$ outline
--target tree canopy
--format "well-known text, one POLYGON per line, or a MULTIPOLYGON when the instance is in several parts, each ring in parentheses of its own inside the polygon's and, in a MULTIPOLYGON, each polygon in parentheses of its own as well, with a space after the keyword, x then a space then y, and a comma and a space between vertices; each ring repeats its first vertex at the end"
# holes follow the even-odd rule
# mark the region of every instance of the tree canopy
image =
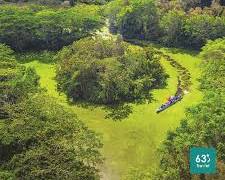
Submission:
POLYGON ((58 50, 64 46, 69 44, 76 40, 89 35, 95 29, 101 26, 102 20, 98 6, 86 6, 80 5, 73 8, 67 9, 57 9, 34 5, 30 6, 21 6, 21 7, 9 5, 5 5, 0 7, 0 43, 4 43, 8 45, 16 51, 39 50, 58 50))
POLYGON ((79 120, 74 112, 64 106, 58 104, 56 100, 50 97, 41 90, 38 82, 39 78, 33 69, 27 68, 17 63, 13 55, 13 51, 4 45, 0 45, 0 86, 1 90, 0 99, 0 120, 0 179, 81 179, 99 179, 98 170, 98 166, 102 161, 99 149, 102 145, 99 138, 94 132, 90 130, 79 120))
MULTIPOLYGON (((13 3, 22 3, 39 4, 44 5, 57 6, 61 5, 63 6, 65 1, 63 0, 2 0, 2 4, 3 2, 8 3, 8 2, 13 3)), ((68 0, 69 4, 72 6, 76 5, 76 3, 94 4, 97 4, 101 5, 106 3, 112 0, 68 0)))
POLYGON ((109 104, 117 103, 123 101, 128 101, 149 99, 149 90, 163 86, 165 83, 166 76, 162 68, 159 63, 159 59, 151 48, 143 48, 126 43, 119 40, 115 41, 111 40, 106 40, 99 38, 94 39, 90 38, 86 38, 76 42, 73 45, 63 49, 58 55, 59 64, 58 65, 57 75, 58 87, 61 91, 66 92, 67 95, 75 101, 83 100, 94 103, 109 104))
MULTIPOLYGON (((223 10, 219 8, 218 9, 214 8, 203 9, 200 7, 198 7, 194 10, 186 12, 178 5, 174 5, 170 7, 165 7, 165 2, 161 2, 163 6, 157 5, 156 1, 150 0, 141 1, 137 0, 125 1, 117 0, 108 4, 106 11, 110 20, 111 28, 112 31, 121 33, 125 39, 131 39, 148 40, 172 47, 179 47, 193 49, 198 50, 205 45, 208 40, 213 40, 224 37, 225 33, 225 18, 223 14, 223 10), (217 13, 213 11, 218 11, 217 13)), ((190 3, 196 6, 200 6, 202 2, 194 1, 182 1, 182 3, 190 3)), ((209 5, 202 5, 204 7, 209 5)), ((173 3, 173 1, 167 3, 173 3)))

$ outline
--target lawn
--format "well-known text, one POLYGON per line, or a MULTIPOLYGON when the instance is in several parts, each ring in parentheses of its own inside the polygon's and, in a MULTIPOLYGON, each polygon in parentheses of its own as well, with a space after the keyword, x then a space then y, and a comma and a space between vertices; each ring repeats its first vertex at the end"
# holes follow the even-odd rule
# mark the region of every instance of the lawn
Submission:
POLYGON ((41 78, 40 82, 42 87, 46 88, 49 94, 57 98, 60 102, 74 110, 80 119, 87 124, 88 127, 101 134, 104 146, 102 152, 105 158, 105 162, 102 168, 102 175, 104 179, 116 180, 125 175, 133 168, 141 170, 148 169, 154 169, 157 165, 158 161, 157 150, 161 142, 165 139, 167 131, 176 128, 179 124, 180 120, 185 117, 185 108, 189 107, 201 101, 202 95, 198 89, 199 83, 197 80, 200 76, 200 69, 199 65, 201 61, 195 55, 178 51, 163 50, 176 59, 179 63, 190 71, 192 79, 192 85, 189 93, 185 96, 183 100, 160 114, 156 114, 155 110, 165 101, 168 96, 172 95, 176 92, 178 72, 168 62, 161 58, 161 63, 166 71, 169 75, 168 82, 168 86, 164 89, 154 90, 153 95, 154 101, 149 104, 132 104, 133 110, 129 117, 121 121, 114 121, 109 119, 105 119, 106 112, 100 107, 83 107, 76 105, 68 105, 66 102, 66 97, 63 95, 59 95, 56 89, 56 83, 54 79, 55 75, 55 65, 51 64, 46 64, 36 61, 26 63, 26 66, 34 67, 41 78))

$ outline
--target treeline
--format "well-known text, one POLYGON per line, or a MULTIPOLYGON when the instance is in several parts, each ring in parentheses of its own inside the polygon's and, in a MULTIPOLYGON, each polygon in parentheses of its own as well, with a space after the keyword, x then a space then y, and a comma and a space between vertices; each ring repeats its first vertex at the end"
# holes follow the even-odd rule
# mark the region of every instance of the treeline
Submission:
POLYGON ((154 179, 166 180, 171 179, 192 179, 197 178, 211 180, 211 179, 216 180, 225 179, 224 169, 225 171, 225 124, 225 78, 225 39, 217 39, 219 40, 209 42, 203 49, 201 53, 203 60, 203 75, 201 79, 201 87, 205 95, 203 102, 198 105, 187 110, 186 118, 181 123, 180 127, 175 131, 168 133, 167 139, 164 143, 161 149, 160 165, 160 169, 154 179), (191 147, 212 147, 217 149, 217 173, 214 175, 191 175, 189 168, 189 152, 191 147))
POLYGON ((111 0, 3 0, 1 1, 0 2, 0 3, 4 4, 5 3, 25 3, 38 4, 42 5, 59 6, 59 5, 66 6, 64 5, 69 6, 67 5, 73 6, 79 3, 92 4, 96 4, 96 5, 98 4, 99 5, 107 3, 107 2, 111 0))
POLYGON ((208 40, 214 40, 223 37, 225 34, 225 17, 221 5, 222 11, 220 8, 214 9, 207 8, 203 9, 199 7, 192 8, 187 12, 183 9, 181 5, 174 3, 167 6, 165 2, 159 3, 158 4, 153 0, 141 0, 143 1, 135 0, 126 1, 122 0, 117 0, 108 4, 106 9, 106 13, 109 17, 111 27, 111 31, 116 33, 120 32, 125 39, 138 39, 156 42, 167 46, 188 48, 197 50, 201 48, 208 40))
MULTIPOLYGON (((59 50, 64 46, 89 35, 96 29, 103 25, 103 17, 101 12, 105 9, 105 14, 109 16, 111 32, 120 33, 126 39, 138 39, 156 42, 167 46, 188 48, 198 50, 209 40, 213 40, 225 36, 225 23, 224 8, 218 4, 212 7, 202 2, 193 1, 189 2, 184 0, 180 1, 169 1, 141 0, 116 0, 109 3, 103 7, 91 5, 81 5, 78 3, 74 8, 60 8, 34 5, 24 5, 20 6, 4 5, 0 7, 0 43, 4 43, 10 46, 16 51, 39 50, 47 49, 48 50, 59 50)), ((84 1, 88 4, 92 4, 92 1, 84 1)))
POLYGON ((70 109, 58 104, 56 100, 45 94, 39 86, 39 78, 34 70, 18 64, 13 55, 13 51, 4 45, 0 45, 0 179, 52 179, 99 179, 98 171, 97 167, 102 161, 99 149, 102 145, 98 136, 87 128, 77 117, 75 113, 70 109))
POLYGON ((62 51, 58 53, 58 64, 57 73, 58 89, 66 93, 68 97, 72 98, 73 101, 83 101, 100 104, 113 104, 123 102, 150 100, 150 90, 164 86, 167 75, 164 72, 159 62, 159 58, 154 52, 153 48, 143 48, 126 43, 118 38, 116 41, 108 39, 107 40, 100 38, 87 38, 76 42, 72 45, 63 49, 62 51))
POLYGON ((158 0, 159 3, 161 7, 163 7, 165 9, 177 8, 181 8, 185 11, 194 10, 192 9, 199 8, 210 9, 214 11, 214 10, 217 11, 224 8, 221 6, 225 6, 225 1, 223 0, 158 0))
POLYGON ((87 36, 91 34, 94 30, 102 25, 102 18, 99 7, 92 5, 88 6, 82 5, 77 6, 73 8, 65 9, 67 8, 51 8, 40 6, 35 5, 27 6, 23 6, 5 5, 0 7, 0 42, 10 46, 13 50, 17 51, 40 50, 58 50, 64 46, 70 44, 74 41, 87 36))

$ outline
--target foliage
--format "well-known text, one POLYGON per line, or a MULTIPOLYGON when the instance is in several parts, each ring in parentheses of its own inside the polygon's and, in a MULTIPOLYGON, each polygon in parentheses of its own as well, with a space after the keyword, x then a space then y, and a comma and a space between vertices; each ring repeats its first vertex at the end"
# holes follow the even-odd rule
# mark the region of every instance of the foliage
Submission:
POLYGON ((134 38, 150 40, 156 40, 159 34, 159 32, 158 23, 159 19, 156 7, 154 4, 154 1, 147 0, 149 1, 144 0, 146 1, 133 1, 133 4, 130 5, 132 6, 131 10, 127 12, 124 16, 120 26, 120 31, 124 38, 134 38))
POLYGON ((224 83, 225 85, 224 76, 225 76, 224 71, 225 66, 224 59, 224 48, 225 42, 223 38, 215 41, 210 41, 203 49, 201 56, 205 59, 204 66, 204 72, 202 78, 202 87, 205 93, 204 101, 198 105, 187 110, 186 118, 182 121, 180 126, 173 132, 168 133, 167 139, 164 143, 161 149, 160 166, 161 170, 159 170, 155 178, 156 179, 190 179, 191 177, 189 169, 188 157, 188 153, 191 147, 214 147, 217 151, 217 159, 218 173, 212 176, 203 175, 204 178, 215 179, 225 179, 224 171, 225 167, 224 165, 225 161, 225 133, 225 126, 224 122, 225 114, 225 98, 224 83))
POLYGON ((201 3, 201 0, 181 0, 180 2, 182 6, 184 9, 185 10, 187 11, 188 10, 195 7, 200 7, 201 3))
POLYGON ((0 117, 1 121, 0 128, 0 178, 3 179, 99 179, 97 165, 102 162, 99 150, 102 146, 99 138, 95 133, 91 131, 77 118, 75 113, 61 105, 58 105, 56 100, 49 97, 41 91, 38 85, 39 78, 33 69, 22 66, 17 63, 13 55, 13 51, 4 45, 0 45, 0 85, 1 89, 0 100, 0 117))
POLYGON ((26 97, 27 96, 29 92, 36 92, 37 90, 38 82, 39 78, 35 72, 35 70, 31 68, 26 68, 20 65, 16 62, 15 58, 12 54, 13 52, 11 49, 4 45, 0 44, 0 88, 1 92, 0 97, 0 102, 3 103, 6 101, 10 101, 13 102, 18 101, 22 98, 26 97))
POLYGON ((214 13, 208 10, 203 10, 199 8, 201 13, 197 13, 197 10, 187 13, 178 7, 168 11, 165 6, 156 6, 155 2, 151 0, 147 0, 139 2, 138 0, 126 1, 122 1, 118 0, 111 3, 109 3, 106 9, 106 13, 109 17, 112 31, 116 31, 121 33, 125 39, 135 39, 148 40, 158 42, 168 46, 175 47, 179 47, 199 50, 208 40, 214 40, 221 37, 225 36, 225 20, 224 16, 214 16, 214 13), (161 7, 166 9, 158 9, 161 7))
POLYGON ((186 17, 185 16, 184 12, 175 10, 171 10, 173 11, 170 11, 162 17, 161 21, 160 22, 160 28, 162 31, 162 37, 160 41, 164 44, 168 46, 182 46, 184 43, 185 38, 184 37, 184 25, 186 17))
POLYGON ((146 0, 142 1, 138 0, 124 1, 119 0, 111 3, 108 5, 108 9, 106 11, 107 14, 109 14, 110 18, 111 25, 116 27, 111 27, 116 29, 122 34, 124 38, 133 39, 139 39, 156 40, 159 34, 159 30, 158 25, 159 18, 157 9, 153 0, 146 0))
POLYGON ((224 30, 225 22, 225 18, 223 17, 216 17, 204 14, 205 15, 198 15, 190 16, 190 18, 188 18, 185 24, 185 31, 187 38, 186 37, 186 42, 188 47, 192 46, 198 49, 202 47, 207 41, 208 40, 214 40, 221 37, 225 36, 225 28, 224 30))
POLYGON ((55 63, 55 59, 54 57, 56 54, 56 52, 52 51, 42 51, 37 53, 33 52, 20 53, 16 53, 16 58, 18 62, 23 63, 27 63, 33 61, 37 61, 48 64, 48 63, 50 64, 55 63))
POLYGON ((205 14, 195 14, 187 16, 185 16, 182 12, 180 13, 173 11, 171 11, 166 14, 163 17, 161 21, 161 26, 162 30, 164 33, 162 36, 161 40, 164 44, 177 47, 185 47, 195 49, 199 49, 208 41, 206 40, 212 39, 212 40, 225 36, 225 31, 223 27, 225 26, 225 18, 223 17, 215 17, 211 15, 205 14))
POLYGON ((1 128, 0 152, 1 168, 2 170, 11 172, 16 175, 16 179, 98 179, 98 170, 95 166, 102 161, 101 160, 98 150, 101 146, 100 140, 96 137, 94 133, 86 128, 76 117, 74 113, 58 104, 54 99, 50 98, 43 94, 39 94, 28 98, 21 102, 10 106, 7 109, 10 115, 9 119, 5 121, 1 128))
POLYGON ((157 6, 159 9, 160 13, 164 14, 165 13, 171 10, 175 10, 182 11, 183 9, 181 3, 181 1, 179 0, 171 0, 173 1, 169 0, 158 0, 157 2, 157 6))
POLYGON ((208 14, 202 13, 204 14, 191 14, 187 16, 187 14, 185 17, 184 13, 180 13, 173 11, 171 11, 166 14, 165 14, 160 22, 162 31, 164 32, 162 35, 161 42, 162 42, 167 45, 172 46, 179 47, 183 47, 195 49, 200 49, 207 41, 208 40, 214 40, 221 37, 225 36, 225 29, 223 28, 225 25, 225 18, 223 17, 216 17, 208 14))
POLYGON ((197 7, 204 8, 208 8, 216 3, 219 5, 223 6, 223 1, 221 0, 160 0, 160 4, 169 4, 172 8, 171 4, 175 4, 180 6, 184 9, 182 10, 188 11, 192 9, 195 9, 197 7))
POLYGON ((35 50, 41 50, 45 49, 50 50, 57 50, 71 43, 75 40, 79 39, 88 35, 95 29, 101 26, 102 20, 97 6, 90 6, 80 5, 73 8, 67 9, 54 9, 45 7, 35 6, 36 5, 29 6, 25 6, 19 7, 10 5, 0 6, 0 42, 11 46, 14 50, 18 51, 35 50))
POLYGON ((224 39, 219 39, 215 41, 209 41, 206 46, 203 47, 203 51, 201 53, 202 59, 203 57, 206 61, 204 64, 205 68, 204 69, 204 75, 202 79, 202 88, 208 90, 208 89, 212 91, 213 92, 223 93, 224 96, 225 90, 225 83, 224 79, 225 75, 225 39, 223 38, 224 39))
MULTIPOLYGON (((4 0, 5 2, 16 3, 31 3, 45 5, 52 5, 50 6, 55 5, 53 6, 63 5, 64 0, 4 0)), ((71 6, 73 6, 77 3, 94 4, 104 4, 112 0, 67 0, 69 1, 71 6)))
POLYGON ((159 60, 154 53, 153 49, 149 48, 145 48, 145 49, 125 43, 119 40, 115 41, 111 40, 104 40, 99 38, 95 39, 87 38, 74 43, 72 46, 65 48, 58 54, 59 63, 57 73, 58 88, 65 93, 75 101, 79 100, 83 100, 94 103, 112 104, 118 102, 145 99, 150 97, 149 90, 159 87, 165 84, 165 80, 166 76, 163 72, 163 70, 158 61, 159 60))

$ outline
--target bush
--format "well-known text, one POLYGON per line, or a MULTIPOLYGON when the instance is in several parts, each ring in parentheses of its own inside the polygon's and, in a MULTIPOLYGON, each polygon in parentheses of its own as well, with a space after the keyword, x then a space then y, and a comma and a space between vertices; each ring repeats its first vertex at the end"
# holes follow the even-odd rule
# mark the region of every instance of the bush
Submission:
POLYGON ((214 92, 221 92, 225 94, 225 83, 224 79, 225 75, 225 38, 221 39, 219 39, 215 41, 209 41, 203 48, 201 53, 201 57, 205 60, 204 65, 205 66, 204 71, 204 75, 202 79, 202 88, 206 90, 211 90, 214 92))
POLYGON ((0 44, 0 119, 3 119, 9 117, 9 114, 5 111, 4 107, 8 104, 18 102, 22 99, 29 96, 27 95, 32 92, 34 92, 33 93, 38 91, 39 78, 36 73, 34 69, 28 68, 27 69, 17 63, 14 56, 13 55, 13 51, 8 47, 4 45, 0 44))
POLYGON ((99 38, 95 39, 87 38, 74 43, 72 46, 65 48, 58 54, 58 58, 59 62, 57 70, 57 78, 59 90, 64 92, 75 101, 83 100, 88 102, 104 104, 111 104, 123 101, 128 101, 148 99, 150 95, 149 92, 151 89, 160 87, 165 84, 166 75, 164 73, 162 68, 159 63, 159 59, 154 53, 153 49, 149 48, 142 48, 119 41, 105 40, 99 38))

